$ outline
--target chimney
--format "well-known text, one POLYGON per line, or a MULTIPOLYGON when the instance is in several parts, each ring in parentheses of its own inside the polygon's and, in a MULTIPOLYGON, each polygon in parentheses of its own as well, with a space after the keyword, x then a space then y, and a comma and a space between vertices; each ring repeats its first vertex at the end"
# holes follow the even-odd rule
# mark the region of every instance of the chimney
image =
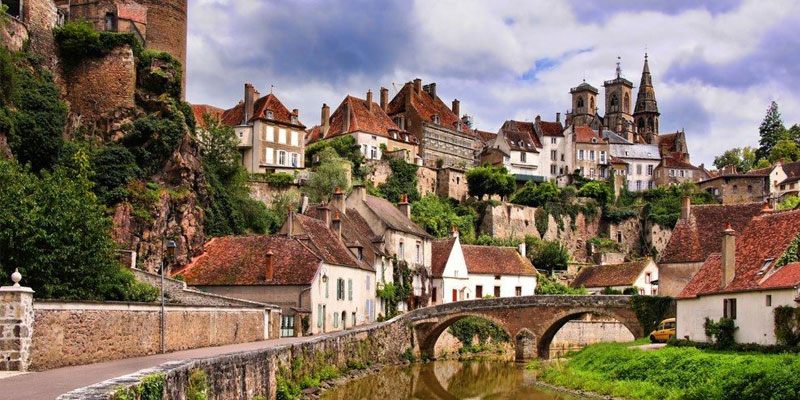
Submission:
POLYGON ((518 251, 520 255, 524 258, 526 258, 526 244, 523 242, 518 245, 518 251))
POLYGON ((410 219, 411 217, 411 208, 409 203, 407 194, 402 194, 400 200, 398 203, 397 207, 406 217, 410 219))
POLYGON ((373 109, 372 110, 373 104, 373 94, 370 88, 367 93, 366 98, 368 110, 371 112, 373 109))
POLYGON ((537 115, 535 118, 535 123, 538 124, 541 122, 541 118, 540 115, 537 115))
POLYGON ((381 87, 380 92, 380 106, 383 110, 384 112, 387 111, 388 107, 388 89, 384 87, 381 87))
POLYGON ((436 83, 431 83, 423 86, 423 91, 424 91, 430 95, 433 99, 436 99, 436 83))
POLYGON ((254 110, 255 90, 252 84, 246 82, 244 93, 244 119, 243 123, 248 122, 252 118, 254 110))
POLYGON ((725 288, 734 278, 735 274, 735 237, 736 233, 732 228, 730 223, 728 223, 726 228, 723 232, 722 249, 721 255, 722 259, 721 261, 722 275, 721 288, 725 288))
POLYGON ((301 193, 300 206, 299 210, 301 214, 306 214, 304 213, 308 210, 309 200, 308 196, 304 193, 301 193))
POLYGON ((322 106, 321 113, 321 124, 323 132, 324 135, 328 132, 330 124, 330 108, 325 102, 322 106))
POLYGON ((361 202, 364 202, 366 198, 366 189, 364 185, 362 184, 358 184, 353 186, 352 195, 353 196, 361 202))
POLYGON ((560 118, 561 114, 562 113, 558 112, 556 114, 556 122, 559 123, 560 123, 560 118))
POLYGON ((691 200, 690 196, 683 196, 681 199, 680 219, 684 221, 688 221, 690 217, 691 213, 691 200))
POLYGON ((294 116, 298 118, 299 118, 299 109, 293 109, 292 114, 294 116))
POLYGON ((763 204, 761 212, 762 215, 765 214, 771 213, 773 211, 770 205, 769 201, 768 201, 763 204))
POLYGON ((340 212, 338 210, 334 210, 333 213, 333 217, 331 223, 331 229, 336 233, 339 240, 341 240, 342 236, 342 225, 340 216, 340 212))
POLYGON ((328 207, 324 201, 317 206, 317 208, 319 211, 321 216, 321 220, 325 223, 325 226, 330 227, 331 227, 331 211, 330 207, 328 207))
POLYGON ((345 211, 344 200, 344 195, 342 189, 339 187, 337 187, 334 192, 331 199, 331 204, 335 210, 345 211))
POLYGON ((274 278, 274 265, 273 252, 269 249, 266 254, 266 262, 265 269, 266 267, 265 276, 265 280, 268 281, 272 281, 274 278))
POLYGON ((452 102, 452 110, 454 114, 458 117, 460 117, 460 102, 458 99, 454 99, 452 102))
POLYGON ((422 90, 422 82, 420 78, 416 78, 415 80, 414 78, 413 84, 414 90, 416 94, 420 94, 422 90))
POLYGON ((288 206, 288 211, 286 223, 287 227, 287 237, 291 238, 293 235, 294 209, 295 208, 291 205, 288 206))
POLYGON ((459 236, 459 232, 456 226, 452 226, 451 231, 451 237, 456 238, 460 237, 459 236))
POLYGON ((350 107, 349 102, 345 101, 343 110, 344 114, 343 133, 349 132, 350 124, 350 107))

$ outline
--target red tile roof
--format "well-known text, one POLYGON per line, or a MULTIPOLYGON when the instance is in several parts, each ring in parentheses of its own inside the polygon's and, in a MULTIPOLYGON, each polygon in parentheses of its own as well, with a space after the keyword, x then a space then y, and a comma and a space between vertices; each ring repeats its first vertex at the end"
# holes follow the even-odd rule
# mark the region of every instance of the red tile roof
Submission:
POLYGON ((539 121, 539 128, 541 132, 542 136, 552 136, 559 137, 563 136, 563 125, 559 122, 539 121))
POLYGON ((327 132, 323 137, 321 127, 314 127, 309 143, 318 140, 331 138, 359 131, 390 138, 396 137, 396 140, 417 144, 416 137, 400 129, 377 103, 373 102, 371 111, 366 100, 348 95, 330 117, 330 126, 327 132), (348 129, 345 129, 345 111, 349 107, 350 120, 348 129))
POLYGON ((491 246, 463 245, 462 249, 466 263, 468 274, 507 275, 530 276, 537 276, 536 270, 528 259, 520 255, 516 248, 491 246))
MULTIPOLYGON (((384 255, 383 251, 373 242, 374 236, 371 230, 364 230, 362 223, 363 220, 357 212, 343 212, 330 205, 331 209, 331 219, 337 213, 341 224, 343 244, 348 248, 355 247, 363 247, 364 259, 374 262, 375 254, 384 255)), ((324 215, 318 204, 310 205, 305 215, 322 221, 324 215)), ((375 264, 367 263, 370 266, 375 264)))
POLYGON ((609 156, 609 160, 611 164, 615 164, 628 165, 629 163, 617 157, 613 156, 609 156))
POLYGON ((459 125, 461 126, 460 131, 470 136, 474 136, 474 134, 467 124, 463 123, 459 116, 455 115, 451 109, 437 96, 434 98, 424 90, 420 90, 420 94, 415 92, 413 82, 407 82, 394 98, 392 99, 387 107, 387 113, 390 117, 400 113, 411 111, 406 109, 406 97, 411 96, 410 102, 413 109, 427 122, 433 123, 433 115, 439 116, 439 125, 457 130, 459 125))
POLYGON ((601 288, 616 286, 628 286, 633 285, 644 270, 650 260, 645 258, 645 260, 616 264, 601 265, 584 267, 578 274, 570 286, 574 287, 601 288))
MULTIPOLYGON (((254 101, 254 112, 252 117, 247 121, 248 123, 256 119, 262 119, 294 126, 305 129, 305 126, 299 121, 294 125, 291 120, 291 111, 285 107, 281 101, 273 94, 269 94, 254 101), (267 111, 272 111, 273 114, 272 119, 267 119, 267 111)), ((241 102, 234 107, 224 112, 222 116, 222 122, 227 125, 232 126, 240 125, 244 122, 244 103, 241 102)))
POLYGON ((327 225, 325 221, 300 214, 294 213, 295 222, 302 231, 304 235, 299 237, 301 241, 315 251, 320 258, 327 263, 373 271, 375 270, 367 263, 357 260, 353 254, 327 225))
POLYGON ((682 161, 672 156, 666 156, 662 158, 660 166, 664 168, 671 168, 686 169, 697 170, 698 168, 687 162, 682 161))
POLYGON ((188 264, 174 271, 172 275, 182 275, 189 285, 209 286, 218 285, 306 285, 311 284, 322 260, 310 249, 296 239, 291 239, 284 236, 266 235, 249 236, 214 238, 205 244, 203 253, 195 258, 188 264), (266 255, 270 250, 273 254, 274 278, 270 281, 266 281, 266 255))
POLYGON ((366 195, 365 202, 368 208, 381 220, 390 228, 395 230, 413 234, 423 237, 431 237, 428 233, 411 220, 390 202, 382 198, 366 195))
POLYGON ((443 273, 451 253, 456 240, 456 238, 447 238, 443 239, 437 239, 432 241, 432 260, 431 264, 432 274, 433 277, 441 277, 443 273))
MULTIPOLYGON (((790 244, 800 233, 800 209, 782 212, 768 212, 753 218, 740 234, 736 235, 735 264, 734 279, 724 288, 720 287, 722 278, 721 257, 718 252, 710 256, 678 297, 685 298, 709 294, 758 290, 779 288, 782 283, 789 287, 795 286, 789 282, 796 275, 795 265, 785 272, 775 269, 774 263, 786 252, 790 244), (762 269, 767 263, 767 271, 762 269), (768 286, 761 285, 768 282, 768 286)), ((721 240, 717 245, 721 247, 721 240)))
POLYGON ((495 138, 497 134, 496 133, 478 130, 474 130, 474 131, 477 136, 484 144, 489 142, 495 138))
POLYGON ((723 205, 691 205, 690 219, 677 221, 672 234, 660 258, 659 263, 686 263, 703 262, 710 254, 720 251, 721 247, 722 233, 726 226, 730 222, 734 230, 739 231, 743 230, 754 216, 760 214, 763 207, 762 203, 749 203, 745 204, 723 205))
POLYGON ((224 111, 220 108, 213 106, 205 104, 195 104, 197 105, 192 105, 192 109, 196 123, 196 127, 205 128, 205 120, 204 116, 207 114, 214 119, 220 120, 224 111))
POLYGON ((580 125, 578 126, 574 126, 575 141, 578 143, 604 143, 603 139, 602 139, 598 133, 586 125, 580 125))
POLYGON ((542 147, 535 135, 532 135, 526 132, 513 130, 504 129, 502 132, 506 139, 511 150, 529 152, 540 152, 537 150, 542 148, 542 147))
POLYGON ((791 288, 800 284, 800 262, 795 262, 783 266, 779 268, 767 277, 760 285, 761 288, 777 289, 780 288, 791 288))

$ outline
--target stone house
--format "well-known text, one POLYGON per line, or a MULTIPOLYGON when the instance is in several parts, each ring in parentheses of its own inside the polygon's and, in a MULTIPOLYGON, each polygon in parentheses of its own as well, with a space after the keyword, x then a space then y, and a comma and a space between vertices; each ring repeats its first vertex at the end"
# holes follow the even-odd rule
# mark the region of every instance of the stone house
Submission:
POLYGON ((481 154, 481 164, 486 163, 496 166, 503 166, 515 177, 518 182, 525 182, 529 181, 542 182, 546 180, 540 169, 541 152, 542 146, 534 135, 524 131, 516 130, 512 121, 507 129, 501 128, 495 138, 487 144, 481 154))
POLYGON ((655 169, 655 181, 657 186, 662 186, 680 184, 690 182, 697 182, 704 178, 700 169, 687 162, 675 158, 671 156, 664 156, 655 169))
POLYGON ((560 118, 560 113, 556 113, 556 122, 544 121, 537 115, 533 124, 533 132, 542 145, 542 154, 540 158, 540 170, 549 178, 546 180, 552 180, 556 178, 573 172, 573 168, 570 164, 572 157, 572 143, 566 140, 560 118))
POLYGON ((667 244, 661 254, 658 262, 659 268, 659 289, 661 294, 667 296, 677 296, 691 280, 708 257, 717 250, 726 224, 730 223, 735 230, 740 231, 747 225, 752 218, 762 213, 763 203, 751 203, 728 205, 692 205, 689 196, 681 199, 681 215, 675 226, 667 244))
POLYGON ((307 135, 307 145, 345 135, 351 135, 360 147, 362 153, 367 160, 379 160, 383 158, 385 151, 393 154, 403 152, 403 157, 407 162, 416 164, 419 145, 417 137, 406 131, 399 128, 385 112, 387 108, 388 90, 381 87, 381 101, 380 105, 373 102, 373 95, 371 91, 366 92, 366 100, 347 95, 331 116, 329 106, 323 104, 322 108, 320 125, 313 127, 307 135))
POLYGON ((457 166, 461 168, 466 168, 474 165, 475 161, 476 136, 466 121, 459 116, 460 112, 460 103, 457 99, 452 101, 452 107, 448 107, 437 95, 436 83, 427 84, 423 88, 421 79, 417 78, 412 82, 407 82, 386 107, 386 112, 400 129, 410 132, 417 137, 420 144, 419 152, 425 166, 457 166))
POLYGON ((414 308, 428 306, 430 295, 431 257, 432 237, 424 230, 411 220, 411 207, 406 198, 402 199, 396 207, 390 202, 384 199, 366 194, 366 188, 362 185, 356 185, 345 201, 345 206, 349 210, 355 210, 371 229, 374 239, 382 243, 384 251, 387 255, 396 259, 398 263, 406 263, 409 269, 414 272, 413 280, 414 308))
POLYGON ((436 183, 436 195, 443 197, 449 197, 460 201, 465 201, 468 197, 468 187, 464 169, 453 167, 443 167, 436 171, 437 176, 436 183))
POLYGON ((702 342, 710 340, 705 333, 704 324, 707 318, 716 321, 723 317, 733 319, 737 329, 734 334, 735 341, 741 343, 776 344, 774 317, 775 308, 781 306, 797 307, 800 303, 800 263, 792 261, 796 258, 796 244, 800 231, 800 210, 778 212, 766 211, 762 214, 752 218, 742 231, 736 232, 730 223, 723 232, 716 251, 707 258, 699 270, 677 298, 677 337, 702 342))
POLYGON ((654 261, 649 257, 643 260, 617 264, 605 264, 583 267, 570 285, 575 288, 584 287, 591 294, 599 294, 606 288, 623 291, 627 288, 633 287, 640 295, 659 295, 659 271, 654 261))
POLYGON ((702 181, 698 182, 699 188, 711 194, 715 199, 723 204, 738 204, 754 202, 762 202, 767 201, 770 197, 770 181, 772 172, 762 174, 760 170, 753 173, 738 173, 725 170, 718 175, 702 181))
POLYGON ((576 126, 571 124, 564 132, 566 137, 570 138, 573 144, 573 158, 572 167, 574 171, 580 171, 581 176, 594 180, 604 180, 608 175, 609 153, 609 145, 608 141, 602 138, 598 132, 585 125, 576 126))
POLYGON ((466 245, 461 244, 457 231, 455 229, 451 238, 433 240, 431 304, 439 304, 472 299, 478 299, 487 296, 500 297, 529 296, 534 294, 538 275, 532 264, 524 255, 524 243, 517 249, 506 247, 466 245))
POLYGON ((769 197, 770 202, 780 202, 785 196, 798 194, 800 191, 800 162, 794 162, 786 163, 779 159, 773 166, 765 168, 748 171, 747 175, 769 175, 767 186, 769 197))
POLYGON ((249 83, 245 85, 244 100, 234 107, 225 111, 222 115, 221 122, 226 125, 232 126, 239 141, 239 149, 241 153, 243 165, 250 173, 292 172, 303 169, 305 165, 305 126, 299 121, 299 112, 296 108, 290 112, 273 93, 260 97, 260 93, 249 83))

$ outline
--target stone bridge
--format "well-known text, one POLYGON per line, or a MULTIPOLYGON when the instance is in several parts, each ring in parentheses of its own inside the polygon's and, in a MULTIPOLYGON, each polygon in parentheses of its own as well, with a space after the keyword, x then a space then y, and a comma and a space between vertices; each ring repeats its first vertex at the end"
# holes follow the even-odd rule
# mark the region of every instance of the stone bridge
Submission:
POLYGON ((533 296, 472 300, 444 304, 412 311, 406 315, 407 322, 414 328, 415 341, 421 353, 433 358, 435 345, 441 333, 458 320, 471 316, 481 317, 493 322, 506 331, 512 339, 515 347, 517 360, 527 360, 535 358, 549 358, 549 350, 552 339, 562 326, 569 321, 587 313, 597 314, 610 317, 620 322, 637 338, 643 337, 645 333, 631 305, 631 296, 607 295, 588 296, 537 295, 533 296))

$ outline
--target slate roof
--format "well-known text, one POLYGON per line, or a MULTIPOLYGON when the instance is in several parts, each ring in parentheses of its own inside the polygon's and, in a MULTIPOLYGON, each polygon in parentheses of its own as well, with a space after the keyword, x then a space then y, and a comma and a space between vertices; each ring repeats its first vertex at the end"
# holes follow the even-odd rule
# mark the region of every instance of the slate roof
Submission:
POLYGON ((720 251, 721 247, 722 233, 728 223, 731 223, 733 230, 740 231, 745 228, 752 218, 761 213, 763 207, 763 203, 746 203, 744 204, 720 205, 692 205, 690 209, 690 216, 688 220, 678 220, 671 236, 660 258, 658 263, 692 263, 705 261, 711 253, 720 251))
POLYGON ((641 261, 630 262, 619 264, 613 264, 590 266, 582 268, 570 286, 574 287, 601 288, 616 286, 632 286, 649 262, 649 258, 641 261))
POLYGON ((605 143, 598 133, 586 125, 573 126, 573 131, 575 136, 575 140, 577 143, 581 143, 592 144, 594 143, 601 144, 605 143))
MULTIPOLYGON (((256 119, 262 119, 294 126, 305 129, 305 126, 298 120, 297 124, 291 123, 291 111, 285 107, 281 101, 273 94, 271 93, 254 101, 254 112, 252 117, 246 122, 248 123, 256 119), (272 119, 267 119, 267 110, 272 111, 273 115, 272 119)), ((222 123, 231 126, 241 125, 244 121, 244 102, 241 102, 234 107, 224 112, 222 116, 222 123)))
POLYGON ((406 97, 411 96, 410 102, 413 109, 427 122, 433 123, 433 115, 439 116, 439 125, 456 130, 459 124, 461 125, 461 132, 470 136, 474 136, 468 125, 462 122, 459 116, 455 115, 449 107, 437 95, 435 99, 423 89, 418 94, 414 89, 413 82, 407 82, 394 98, 390 102, 387 107, 387 114, 390 116, 412 110, 406 110, 406 97))
MULTIPOLYGON (((323 136, 320 130, 312 130, 312 132, 320 132, 312 135, 309 143, 318 140, 331 138, 359 131, 389 138, 393 138, 393 134, 397 138, 393 140, 405 141, 413 144, 417 144, 417 138, 413 135, 400 129, 376 102, 373 101, 371 111, 366 100, 348 95, 330 117, 330 126, 327 133, 323 136), (346 116, 345 111, 349 106, 350 119, 348 129, 344 129, 346 116)), ((317 126, 316 129, 321 128, 317 126)))
POLYGON ((205 244, 203 253, 184 266, 174 271, 172 275, 182 275, 189 285, 209 286, 220 285, 307 285, 312 282, 322 260, 309 248, 296 239, 273 235, 251 235, 253 236, 223 237, 214 238, 205 244), (273 253, 274 279, 266 282, 266 255, 269 250, 273 253))
POLYGON ((193 104, 192 109, 196 123, 196 127, 205 128, 205 120, 204 115, 208 114, 210 116, 215 119, 221 119, 224 110, 220 108, 213 106, 205 104, 193 104))
POLYGON ((529 260, 521 255, 516 248, 492 246, 462 245, 462 249, 466 263, 468 274, 507 275, 530 276, 537 276, 537 272, 529 260))
MULTIPOLYGON (((794 281, 798 273, 795 266, 784 272, 780 270, 787 266, 776 269, 774 264, 787 250, 790 244, 800 233, 800 209, 781 212, 767 212, 752 219, 742 232, 736 236, 735 272, 733 280, 723 288, 719 288, 722 280, 721 257, 720 252, 711 255, 680 294, 678 298, 687 298, 718 293, 737 292, 794 287, 800 280, 794 281), (768 268, 762 269, 766 263, 768 268)), ((718 245, 721 249, 721 240, 718 245)))
POLYGON ((616 157, 623 158, 645 159, 660 160, 660 153, 657 145, 643 144, 633 144, 631 145, 615 145, 610 147, 610 154, 616 157))
POLYGON ((632 144, 631 142, 619 135, 612 131, 607 130, 603 132, 603 137, 608 140, 610 144, 632 144))
POLYGON ((420 227, 408 218, 397 208, 390 202, 384 199, 375 196, 367 195, 365 198, 365 202, 368 208, 382 221, 389 227, 394 230, 414 234, 423 237, 430 238, 431 236, 420 227))
POLYGON ((444 271, 447 262, 450 256, 451 252, 457 238, 450 237, 452 238, 436 239, 432 241, 432 253, 431 255, 432 259, 431 268, 433 277, 441 277, 444 271))

